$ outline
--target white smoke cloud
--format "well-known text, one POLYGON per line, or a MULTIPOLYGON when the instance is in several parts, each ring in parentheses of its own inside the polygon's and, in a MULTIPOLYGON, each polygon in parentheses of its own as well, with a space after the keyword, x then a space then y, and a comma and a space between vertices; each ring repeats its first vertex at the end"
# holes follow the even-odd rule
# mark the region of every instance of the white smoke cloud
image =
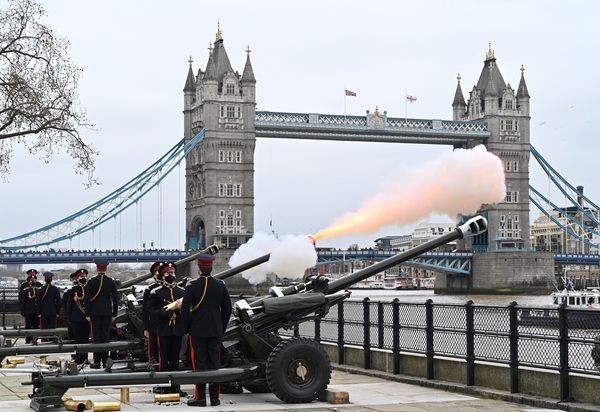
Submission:
POLYGON ((268 233, 258 232, 249 241, 238 248, 229 261, 230 267, 235 267, 270 253, 269 261, 244 271, 241 276, 246 279, 252 284, 258 284, 266 280, 267 274, 274 273, 281 277, 294 279, 302 277, 305 270, 315 265, 317 261, 317 254, 312 243, 308 240, 308 235, 300 236, 286 235, 279 239, 268 233))

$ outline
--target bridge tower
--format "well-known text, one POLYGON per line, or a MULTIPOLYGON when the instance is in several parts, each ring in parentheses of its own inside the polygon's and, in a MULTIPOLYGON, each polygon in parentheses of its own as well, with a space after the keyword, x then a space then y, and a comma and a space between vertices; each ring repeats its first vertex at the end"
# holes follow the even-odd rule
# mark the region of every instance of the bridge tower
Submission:
MULTIPOLYGON (((487 150, 498 156, 504 165, 507 193, 504 201, 494 204, 483 205, 477 213, 487 216, 489 227, 487 234, 487 241, 482 241, 480 245, 481 249, 529 249, 531 245, 529 234, 529 169, 530 147, 530 98, 524 76, 524 70, 522 66, 520 82, 516 91, 510 85, 505 83, 496 62, 496 58, 490 44, 479 79, 469 94, 468 102, 465 101, 460 84, 460 74, 453 104, 453 120, 473 121, 478 120, 486 121, 491 135, 485 143, 487 150)), ((477 250, 479 245, 474 244, 472 249, 477 250)))
POLYGON ((215 42, 209 46, 209 55, 205 70, 194 73, 191 57, 184 89, 184 134, 187 142, 204 128, 206 134, 186 158, 186 249, 200 249, 215 243, 223 250, 218 254, 217 266, 222 266, 236 248, 252 237, 254 229, 254 157, 256 139, 254 125, 256 98, 255 89, 256 81, 250 59, 250 48, 247 49, 246 63, 241 76, 232 67, 225 49, 221 31, 218 26, 215 42))

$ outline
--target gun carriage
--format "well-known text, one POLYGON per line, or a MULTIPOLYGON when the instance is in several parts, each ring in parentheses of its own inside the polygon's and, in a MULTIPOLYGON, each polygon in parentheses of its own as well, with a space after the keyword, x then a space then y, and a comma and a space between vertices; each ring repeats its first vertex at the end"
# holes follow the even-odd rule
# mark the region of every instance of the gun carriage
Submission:
MULTIPOLYGON (((153 365, 142 361, 138 345, 142 345, 143 335, 136 323, 141 321, 138 308, 131 303, 127 310, 131 338, 121 342, 134 346, 117 350, 126 352, 126 366, 104 370, 92 370, 86 367, 70 368, 63 366, 32 371, 30 382, 24 383, 33 385, 30 407, 37 411, 47 406, 64 406, 63 396, 69 388, 104 386, 124 387, 134 385, 186 384, 219 382, 244 388, 252 392, 272 392, 281 400, 287 403, 305 403, 313 401, 326 389, 331 377, 331 361, 319 342, 303 337, 282 338, 279 334, 280 329, 289 329, 301 323, 324 317, 332 307, 350 297, 350 292, 345 290, 353 284, 457 239, 480 234, 487 230, 487 221, 482 217, 475 217, 451 232, 353 273, 334 280, 321 275, 308 276, 303 283, 280 289, 273 286, 267 295, 238 300, 233 305, 232 319, 222 340, 222 355, 220 370, 204 371, 183 370, 168 372, 156 372, 153 365), (132 320, 131 311, 136 313, 132 320)), ((271 256, 267 254, 232 269, 213 275, 216 279, 225 279, 268 261, 271 256)), ((100 345, 89 344, 84 351, 103 350, 100 345)), ((8 356, 1 349, 0 356, 8 356)), ((127 288, 133 283, 124 283, 127 288)), ((23 355, 28 353, 20 352, 15 354, 23 355)))

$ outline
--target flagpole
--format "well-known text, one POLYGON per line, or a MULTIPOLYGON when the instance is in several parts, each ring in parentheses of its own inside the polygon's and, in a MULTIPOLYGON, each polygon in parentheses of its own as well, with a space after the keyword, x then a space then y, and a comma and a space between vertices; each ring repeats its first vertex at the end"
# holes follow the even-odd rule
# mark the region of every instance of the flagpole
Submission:
POLYGON ((405 86, 405 127, 407 127, 407 89, 405 86))
POLYGON ((344 83, 344 119, 346 119, 346 88, 344 83))

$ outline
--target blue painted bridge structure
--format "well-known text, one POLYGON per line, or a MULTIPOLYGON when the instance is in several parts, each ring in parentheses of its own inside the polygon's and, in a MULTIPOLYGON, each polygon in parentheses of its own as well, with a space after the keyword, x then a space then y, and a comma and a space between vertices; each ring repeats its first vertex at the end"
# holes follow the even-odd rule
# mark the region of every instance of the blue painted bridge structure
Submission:
MULTIPOLYGON (((0 252, 0 264, 45 264, 92 263, 94 259, 101 258, 114 263, 149 263, 157 260, 176 261, 186 258, 191 254, 187 251, 171 250, 115 251, 16 251, 0 252)), ((442 273, 467 276, 472 275, 472 265, 473 253, 467 252, 434 252, 424 253, 418 257, 402 263, 403 266, 413 266, 431 270, 442 273)), ((396 251, 385 251, 369 249, 361 250, 337 250, 318 251, 318 265, 349 261, 369 260, 378 261, 391 257, 399 252, 396 251)), ((557 253, 555 257, 555 263, 568 264, 600 265, 600 254, 569 254, 557 253)))
MULTIPOLYGON (((204 128, 194 138, 186 142, 182 140, 143 172, 117 190, 77 213, 34 231, 0 241, 0 264, 39 263, 85 263, 101 257, 113 262, 149 262, 161 259, 177 261, 189 255, 186 251, 163 251, 43 252, 27 251, 38 248, 59 249, 61 242, 71 241, 78 236, 94 229, 112 219, 134 204, 160 183, 163 178, 178 165, 204 136, 204 128)), ((332 115, 313 113, 289 113, 258 111, 255 115, 255 132, 257 138, 310 139, 344 141, 412 143, 436 144, 459 146, 475 140, 483 141, 490 136, 487 123, 474 121, 469 122, 427 119, 389 118, 385 112, 377 118, 380 122, 375 123, 369 113, 365 116, 332 115)), ((430 253, 403 264, 428 268, 439 272, 466 275, 471 274, 472 254, 430 253)), ((372 251, 319 252, 319 264, 325 264, 341 260, 384 259, 394 252, 372 251)), ((583 254, 579 255, 555 254, 557 263, 599 264, 599 255, 583 254)), ((594 215, 590 215, 587 208, 579 206, 589 221, 593 223, 592 228, 600 227, 600 223, 594 215)), ((588 199, 572 187, 565 184, 563 191, 566 195, 572 193, 590 203, 588 199)), ((596 247, 587 237, 579 237, 577 232, 570 231, 573 238, 596 247)), ((547 172, 557 182, 562 179, 554 170, 546 167, 547 172)), ((530 196, 532 202, 544 212, 547 208, 530 196)), ((535 159, 546 164, 532 146, 532 154, 535 159)), ((573 217, 574 223, 590 231, 589 224, 585 226, 573 217)), ((564 230, 570 229, 560 226, 564 230)))

